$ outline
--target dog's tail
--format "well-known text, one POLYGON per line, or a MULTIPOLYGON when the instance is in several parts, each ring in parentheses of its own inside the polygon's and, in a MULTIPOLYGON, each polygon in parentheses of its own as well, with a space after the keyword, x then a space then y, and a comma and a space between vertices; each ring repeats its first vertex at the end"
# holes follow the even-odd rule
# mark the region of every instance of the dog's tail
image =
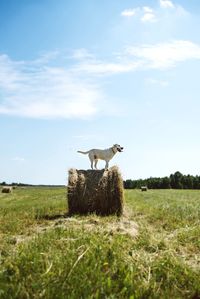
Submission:
POLYGON ((84 151, 77 151, 78 153, 87 154, 91 151, 82 152, 84 151))

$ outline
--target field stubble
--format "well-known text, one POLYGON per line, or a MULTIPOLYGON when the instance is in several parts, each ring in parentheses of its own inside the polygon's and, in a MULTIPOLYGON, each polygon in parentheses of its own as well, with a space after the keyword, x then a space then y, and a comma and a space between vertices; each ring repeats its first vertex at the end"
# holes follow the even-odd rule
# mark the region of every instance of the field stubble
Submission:
POLYGON ((120 219, 114 216, 106 217, 100 217, 95 215, 67 217, 66 194, 65 188, 29 188, 25 189, 17 189, 11 194, 0 194, 0 298, 131 298, 200 298, 200 191, 178 190, 150 190, 144 193, 137 190, 126 191, 125 215, 120 219))

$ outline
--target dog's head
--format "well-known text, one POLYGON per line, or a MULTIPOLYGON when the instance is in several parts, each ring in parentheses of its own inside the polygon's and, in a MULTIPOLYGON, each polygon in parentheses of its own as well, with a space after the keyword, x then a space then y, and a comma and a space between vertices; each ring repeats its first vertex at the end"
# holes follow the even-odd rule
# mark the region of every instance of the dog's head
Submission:
POLYGON ((116 152, 119 151, 117 152, 122 152, 123 151, 123 147, 122 147, 118 144, 114 144, 113 147, 116 152))

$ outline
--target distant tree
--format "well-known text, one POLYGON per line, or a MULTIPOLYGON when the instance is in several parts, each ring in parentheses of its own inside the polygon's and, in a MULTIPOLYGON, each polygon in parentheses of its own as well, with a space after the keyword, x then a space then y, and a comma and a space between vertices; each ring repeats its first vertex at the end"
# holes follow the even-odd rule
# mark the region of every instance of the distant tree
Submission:
POLYGON ((148 180, 147 178, 147 185, 148 189, 154 189, 154 180, 151 176, 148 180))
POLYGON ((170 189, 171 187, 170 182, 170 178, 168 177, 164 177, 163 179, 162 177, 161 184, 161 188, 164 189, 170 189))
POLYGON ((193 177, 189 175, 184 175, 182 179, 183 190, 184 189, 193 189, 193 177))
POLYGON ((178 171, 176 172, 172 175, 170 175, 171 184, 172 188, 179 189, 183 189, 182 178, 183 180, 183 175, 178 171))
POLYGON ((131 179, 127 179, 129 180, 124 181, 124 188, 127 189, 133 189, 133 181, 131 179))
POLYGON ((197 176, 193 177, 193 188, 196 189, 200 189, 200 183, 199 178, 200 177, 197 176))
POLYGON ((170 182, 171 188, 175 188, 175 179, 174 174, 171 174, 170 177, 170 182))

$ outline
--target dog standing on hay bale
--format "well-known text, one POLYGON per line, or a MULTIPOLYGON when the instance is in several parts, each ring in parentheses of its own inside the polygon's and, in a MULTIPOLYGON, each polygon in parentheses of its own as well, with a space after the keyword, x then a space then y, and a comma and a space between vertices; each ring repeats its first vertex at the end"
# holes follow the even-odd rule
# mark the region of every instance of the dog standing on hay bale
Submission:
POLYGON ((91 163, 91 167, 93 170, 93 164, 95 161, 95 164, 94 165, 97 170, 97 163, 99 159, 103 160, 107 163, 106 164, 105 168, 108 169, 109 165, 109 162, 117 152, 122 152, 124 148, 117 144, 116 144, 109 148, 104 150, 98 149, 92 149, 88 151, 85 152, 81 151, 77 151, 79 152, 77 153, 88 154, 91 163))
POLYGON ((120 173, 117 167, 115 166, 107 170, 83 170, 71 169, 69 170, 68 185, 68 204, 69 214, 82 214, 95 213, 101 215, 108 215, 115 214, 119 216, 123 213, 123 200, 124 196, 123 189, 123 181, 120 173))

